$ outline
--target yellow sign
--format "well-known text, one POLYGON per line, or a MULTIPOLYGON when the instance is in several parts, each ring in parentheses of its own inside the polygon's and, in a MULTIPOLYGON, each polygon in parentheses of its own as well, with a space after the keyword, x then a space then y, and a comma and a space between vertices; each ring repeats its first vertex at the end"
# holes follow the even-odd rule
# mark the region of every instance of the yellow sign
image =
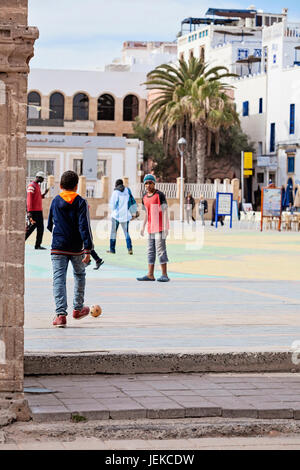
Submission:
POLYGON ((253 174, 252 170, 244 170, 244 176, 248 176, 253 174))
POLYGON ((252 169, 252 152, 244 152, 244 168, 247 169, 252 169))

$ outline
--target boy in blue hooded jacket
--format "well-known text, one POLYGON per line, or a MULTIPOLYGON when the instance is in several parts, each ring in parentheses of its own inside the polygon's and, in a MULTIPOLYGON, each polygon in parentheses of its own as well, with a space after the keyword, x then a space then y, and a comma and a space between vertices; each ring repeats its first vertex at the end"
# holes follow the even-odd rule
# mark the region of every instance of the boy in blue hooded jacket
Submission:
POLYGON ((52 234, 51 254, 53 270, 53 291, 56 308, 56 316, 53 321, 53 325, 59 327, 66 327, 67 306, 66 278, 69 261, 71 261, 73 267, 74 281, 73 319, 81 319, 89 314, 89 307, 84 306, 85 280, 85 268, 90 260, 90 254, 93 249, 93 242, 89 216, 89 211, 87 201, 77 194, 78 180, 78 175, 72 171, 65 171, 61 177, 60 186, 62 191, 53 199, 50 209, 47 228, 52 234))

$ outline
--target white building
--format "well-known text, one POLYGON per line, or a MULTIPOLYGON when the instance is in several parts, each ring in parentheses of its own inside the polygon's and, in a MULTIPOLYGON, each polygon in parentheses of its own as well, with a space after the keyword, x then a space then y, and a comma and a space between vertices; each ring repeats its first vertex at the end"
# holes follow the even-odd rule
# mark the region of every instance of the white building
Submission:
POLYGON ((73 170, 86 176, 88 197, 102 197, 101 176, 108 176, 110 192, 117 178, 127 177, 129 185, 134 191, 142 176, 143 142, 129 138, 133 131, 133 122, 137 116, 143 121, 146 114, 147 90, 143 84, 149 71, 162 63, 177 59, 177 43, 128 41, 123 44, 122 59, 106 67, 103 71, 31 69, 28 80, 27 134, 27 178, 32 179, 38 170, 42 170, 48 175, 53 174, 55 178, 55 191, 58 191, 60 176, 65 170, 73 170))
POLYGON ((239 78, 233 80, 236 108, 240 115, 242 128, 256 148, 254 176, 247 178, 245 186, 245 197, 248 201, 253 200, 253 193, 257 188, 268 184, 270 179, 279 186, 290 184, 300 184, 300 121, 297 117, 300 104, 300 25, 288 22, 287 9, 283 9, 281 14, 265 13, 251 6, 248 10, 231 10, 209 9, 207 14, 213 14, 214 18, 188 18, 181 23, 184 27, 188 26, 189 32, 182 30, 183 34, 178 38, 178 57, 187 59, 192 55, 205 60, 210 66, 222 65, 227 67, 230 72, 238 74, 239 78), (224 17, 216 20, 215 16, 224 17))
POLYGON ((149 71, 164 63, 168 63, 175 62, 177 58, 177 42, 146 41, 127 41, 123 43, 122 54, 121 58, 114 59, 112 63, 105 66, 105 71, 122 71, 141 72, 146 75, 149 71))
POLYGON ((300 122, 297 117, 300 106, 300 72, 298 55, 300 51, 300 24, 291 24, 285 21, 263 29, 262 46, 263 54, 262 73, 241 78, 234 81, 237 110, 240 114, 242 127, 256 146, 257 160, 253 190, 260 186, 268 184, 270 179, 279 186, 286 186, 289 181, 292 185, 300 184, 300 122))
POLYGON ((260 61, 262 53, 262 32, 266 25, 277 23, 285 20, 287 13, 285 8, 281 14, 276 14, 264 13, 256 10, 251 6, 248 10, 225 9, 210 9, 206 12, 214 17, 194 18, 187 18, 182 21, 182 28, 181 35, 178 39, 178 58, 183 58, 187 61, 191 56, 202 59, 211 66, 224 66, 228 68, 231 73, 236 73, 240 75, 248 75, 250 72, 255 73, 261 71, 261 65, 260 61), (184 25, 189 25, 189 32, 184 31, 184 25))
POLYGON ((27 175, 28 181, 33 179, 37 171, 43 171, 48 175, 54 175, 55 183, 51 196, 56 195, 59 191, 59 184, 61 175, 64 171, 72 170, 86 177, 87 197, 102 197, 102 176, 108 176, 109 196, 114 188, 115 181, 120 178, 127 177, 129 185, 134 193, 140 181, 140 175, 138 169, 139 165, 143 159, 143 142, 136 139, 127 139, 122 137, 72 136, 29 134, 27 138, 27 175))

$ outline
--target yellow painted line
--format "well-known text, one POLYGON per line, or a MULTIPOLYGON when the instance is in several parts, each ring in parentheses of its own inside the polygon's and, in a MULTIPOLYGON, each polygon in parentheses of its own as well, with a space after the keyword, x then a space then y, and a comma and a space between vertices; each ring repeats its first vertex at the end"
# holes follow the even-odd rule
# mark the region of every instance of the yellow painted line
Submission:
POLYGON ((300 300, 292 298, 280 296, 280 295, 266 293, 260 292, 256 290, 247 289, 234 286, 227 285, 223 285, 222 287, 229 290, 242 292, 247 293, 252 295, 256 295, 264 297, 271 298, 278 300, 284 301, 286 302, 300 304, 300 300))

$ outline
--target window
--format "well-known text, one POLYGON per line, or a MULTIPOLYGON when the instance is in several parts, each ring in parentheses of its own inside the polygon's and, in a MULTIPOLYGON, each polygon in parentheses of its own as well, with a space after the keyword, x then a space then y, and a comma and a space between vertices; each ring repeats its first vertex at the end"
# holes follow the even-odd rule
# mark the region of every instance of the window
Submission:
POLYGON ((54 92, 50 97, 50 116, 49 114, 50 119, 64 119, 64 97, 61 93, 57 92, 54 92))
POLYGON ((28 95, 27 119, 39 119, 41 115, 41 108, 40 110, 41 104, 41 97, 39 93, 35 92, 30 92, 28 95))
POLYGON ((269 26, 270 24, 270 17, 267 16, 264 18, 265 22, 265 26, 269 26))
POLYGON ((73 162, 73 171, 79 176, 83 175, 82 174, 83 166, 83 159, 74 159, 73 162))
POLYGON ((82 132, 73 132, 72 135, 75 136, 88 136, 88 133, 82 132))
POLYGON ((263 147, 263 142, 259 141, 258 144, 258 148, 257 146, 258 151, 258 155, 262 155, 263 147))
POLYGON ((270 128, 270 152, 274 152, 275 150, 275 123, 271 123, 270 128))
POLYGON ((248 49, 240 48, 238 50, 238 60, 240 60, 248 58, 249 51, 248 49))
POLYGON ((115 112, 115 101, 113 97, 112 96, 108 94, 103 94, 105 95, 101 95, 98 99, 98 104, 97 119, 100 120, 114 120, 115 112))
POLYGON ((133 95, 128 95, 124 98, 123 105, 123 121, 134 121, 137 116, 138 116, 139 110, 139 102, 137 97, 133 95))
POLYGON ((42 171, 47 175, 54 175, 54 160, 33 160, 28 159, 27 162, 27 177, 34 178, 36 174, 38 171, 42 171))
POLYGON ((275 54, 273 54, 273 64, 276 64, 277 60, 277 55, 275 54))
POLYGON ((289 132, 290 134, 294 134, 295 132, 295 104, 291 104, 290 107, 290 121, 289 132))
POLYGON ((115 133, 97 133, 97 136, 115 136, 115 133))
POLYGON ((249 114, 249 101, 245 101, 244 103, 243 101, 243 116, 248 116, 249 114))
POLYGON ((264 173, 257 173, 257 183, 259 184, 263 184, 264 182, 264 173))
POLYGON ((263 98, 259 98, 259 114, 262 114, 263 112, 263 98))
POLYGON ((82 93, 78 93, 80 94, 75 95, 73 99, 73 119, 76 120, 88 120, 89 108, 89 100, 86 94, 82 93))
POLYGON ((295 171, 295 156, 288 156, 287 159, 287 173, 294 173, 295 171))
POLYGON ((256 25, 257 27, 261 27, 262 25, 262 16, 258 15, 256 17, 256 25))
POLYGON ((254 48, 253 55, 254 57, 258 57, 261 58, 262 56, 262 49, 258 48, 254 48))
POLYGON ((97 160, 97 179, 101 179, 103 177, 101 176, 106 176, 106 160, 97 160))

